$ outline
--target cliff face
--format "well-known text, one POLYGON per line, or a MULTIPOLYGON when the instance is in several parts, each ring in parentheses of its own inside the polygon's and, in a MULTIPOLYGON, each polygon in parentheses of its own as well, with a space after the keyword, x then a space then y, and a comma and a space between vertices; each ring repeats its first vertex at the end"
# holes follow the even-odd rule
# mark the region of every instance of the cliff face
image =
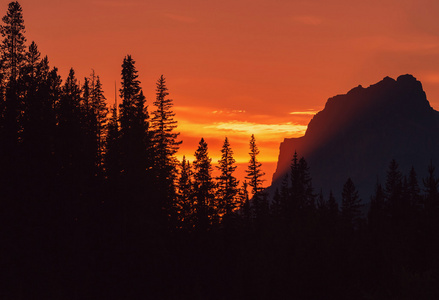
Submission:
POLYGON ((364 200, 369 200, 369 196, 373 193, 377 180, 384 183, 387 168, 391 159, 396 159, 402 172, 406 173, 413 165, 420 178, 425 175, 430 160, 439 167, 439 113, 430 106, 420 82, 410 75, 401 75, 397 80, 387 77, 381 81, 367 88, 359 86, 353 89, 346 94, 333 97, 328 100, 323 110, 316 114, 309 124, 304 137, 287 139, 281 144, 277 169, 273 176, 272 191, 279 183, 284 175, 288 173, 291 160, 295 151, 306 159, 310 167, 314 187, 318 190, 322 188, 326 195, 331 189, 339 199, 342 186, 348 177, 352 178, 364 200))

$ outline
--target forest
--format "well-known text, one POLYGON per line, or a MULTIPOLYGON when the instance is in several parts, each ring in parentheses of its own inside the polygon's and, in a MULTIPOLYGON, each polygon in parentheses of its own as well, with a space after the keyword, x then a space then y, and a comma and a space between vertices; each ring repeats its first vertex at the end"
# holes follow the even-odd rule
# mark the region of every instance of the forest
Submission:
POLYGON ((311 171, 305 159, 296 152, 289 172, 271 199, 264 189, 255 135, 250 136, 246 181, 240 183, 234 175, 236 164, 230 142, 225 138, 218 164, 212 163, 206 142, 201 137, 193 163, 176 157, 180 143, 173 105, 163 74, 156 82, 156 97, 150 106, 143 94, 134 59, 129 55, 123 58, 121 69, 120 103, 109 108, 99 76, 94 71, 80 82, 72 68, 63 81, 56 67, 50 67, 48 58, 40 53, 35 42, 27 43, 22 8, 18 2, 10 2, 1 27, 0 110, 0 236, 2 280, 0 292, 1 299, 255 299, 431 299, 439 296, 439 180, 431 163, 427 178, 418 179, 414 168, 407 174, 401 173, 395 160, 390 161, 385 182, 377 182, 375 193, 368 199, 360 199, 354 182, 349 178, 339 184, 344 187, 341 195, 325 194, 312 185, 311 171), (211 175, 214 168, 218 169, 218 177, 211 175))

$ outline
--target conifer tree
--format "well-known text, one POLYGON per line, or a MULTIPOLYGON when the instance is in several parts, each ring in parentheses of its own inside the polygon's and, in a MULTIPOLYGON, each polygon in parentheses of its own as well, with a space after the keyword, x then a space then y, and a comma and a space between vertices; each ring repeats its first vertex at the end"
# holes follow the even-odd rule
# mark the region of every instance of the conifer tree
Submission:
POLYGON ((350 177, 343 186, 342 197, 341 216, 344 223, 347 227, 355 228, 361 215, 361 200, 359 197, 358 191, 350 177))
POLYGON ((144 181, 147 167, 148 151, 149 143, 148 138, 148 116, 145 97, 144 96, 138 78, 138 72, 135 66, 135 62, 129 54, 124 59, 122 66, 122 79, 120 93, 122 101, 120 105, 120 136, 121 142, 120 146, 122 167, 125 176, 144 181))
POLYGON ((206 231, 211 223, 211 220, 215 210, 214 203, 214 183, 212 179, 212 170, 211 159, 208 155, 208 149, 207 144, 202 137, 199 143, 198 148, 195 153, 195 161, 193 162, 194 174, 194 192, 196 215, 196 226, 199 231, 206 231))
POLYGON ((383 226, 386 218, 385 197, 385 192, 380 183, 376 184, 375 194, 371 198, 371 204, 368 216, 369 222, 369 226, 372 231, 376 232, 380 230, 383 230, 383 226))
POLYGON ((428 167, 428 177, 423 180, 424 185, 425 197, 424 204, 425 202, 425 209, 427 213, 427 214, 431 214, 436 213, 439 207, 439 180, 435 175, 435 168, 431 162, 429 166, 428 167))
POLYGON ((25 29, 21 5, 17 1, 9 2, 7 14, 1 20, 5 23, 0 27, 0 31, 3 38, 0 48, 1 52, 1 65, 2 73, 7 81, 16 81, 20 73, 20 69, 24 65, 25 59, 26 46, 25 45, 26 39, 24 35, 25 29))
POLYGON ((69 176, 78 176, 78 173, 73 174, 81 165, 80 159, 82 136, 82 126, 81 121, 83 118, 81 112, 81 100, 80 89, 73 69, 71 69, 62 89, 62 94, 59 101, 57 103, 57 122, 58 126, 57 139, 57 154, 59 158, 58 160, 60 164, 60 173, 65 175, 69 173, 69 176))
POLYGON ((413 166, 412 165, 407 182, 406 192, 409 202, 410 206, 413 208, 419 208, 420 202, 420 189, 417 178, 417 175, 413 166))
POLYGON ((239 201, 240 213, 244 218, 247 221, 249 221, 251 217, 250 200, 248 190, 248 185, 246 180, 244 180, 242 184, 242 186, 239 191, 239 201))
POLYGON ((401 200, 402 186, 402 175, 398 168, 399 167, 396 161, 393 158, 389 165, 387 173, 386 184, 385 189, 387 201, 388 201, 391 209, 394 213, 397 210, 401 200))
POLYGON ((195 217, 194 212, 194 207, 192 199, 193 195, 193 191, 192 172, 190 164, 188 160, 187 161, 184 155, 180 167, 180 175, 178 181, 178 188, 176 206, 176 210, 178 215, 179 227, 187 231, 191 231, 194 226, 195 217))
POLYGON ((105 152, 104 159, 105 163, 104 166, 107 179, 109 180, 110 186, 114 187, 118 181, 120 174, 121 170, 120 153, 120 138, 119 123, 116 102, 111 110, 111 116, 107 126, 107 130, 105 142, 105 152))
POLYGON ((250 160, 246 171, 247 175, 245 178, 249 180, 248 184, 251 188, 252 195, 254 196, 258 193, 262 191, 262 183, 265 181, 261 178, 266 174, 261 170, 262 164, 257 160, 257 155, 259 155, 259 150, 256 144, 255 138, 252 133, 250 141, 250 150, 249 154, 250 156, 250 160))
POLYGON ((235 164, 235 160, 233 157, 233 151, 230 146, 230 144, 227 137, 226 137, 223 145, 221 151, 221 158, 218 162, 217 168, 220 172, 220 176, 217 179, 218 190, 217 191, 218 204, 221 214, 230 215, 238 206, 236 199, 238 192, 238 182, 233 174, 237 167, 235 164))
POLYGON ((303 157, 299 159, 296 151, 295 153, 292 160, 290 177, 291 181, 291 186, 289 194, 289 199, 286 204, 286 211, 289 216, 293 215, 297 215, 298 212, 305 209, 311 212, 315 207, 314 200, 315 196, 313 191, 311 175, 306 161, 303 157))
POLYGON ((106 98, 104 95, 99 75, 95 77, 93 70, 92 76, 92 80, 91 103, 94 119, 95 129, 94 129, 96 144, 96 161, 98 169, 102 169, 104 151, 106 128, 108 120, 108 109, 106 103, 106 98))
POLYGON ((176 141, 179 133, 175 132, 177 126, 177 122, 174 118, 175 114, 172 110, 173 104, 173 100, 168 98, 168 89, 166 85, 166 80, 162 74, 157 82, 156 89, 156 99, 154 102, 155 109, 152 113, 151 124, 150 128, 153 136, 152 141, 154 152, 154 159, 155 187, 161 203, 168 215, 172 214, 171 210, 173 206, 172 202, 175 197, 175 183, 177 172, 177 160, 175 156, 182 141, 176 141))
MULTIPOLYGON (((0 136, 2 140, 3 147, 0 151, 5 152, 0 154, 6 161, 5 167, 9 169, 8 164, 16 160, 15 156, 17 155, 21 129, 21 121, 23 106, 23 100, 20 96, 20 88, 18 84, 18 78, 25 63, 26 53, 26 47, 25 45, 26 39, 24 35, 25 31, 22 9, 19 2, 9 2, 7 14, 2 18, 4 25, 0 25, 0 32, 3 38, 0 47, 0 68, 1 90, 2 99, 0 99, 0 110, 1 114, 0 123, 0 136)), ((9 170, 5 172, 10 172, 13 170, 9 170)))
POLYGON ((262 164, 257 160, 257 155, 259 155, 259 150, 256 144, 255 138, 252 133, 250 140, 249 146, 250 150, 249 154, 250 156, 250 160, 246 171, 247 175, 245 178, 249 180, 249 185, 251 189, 253 196, 252 201, 253 201, 252 205, 254 212, 254 216, 260 225, 264 222, 269 212, 269 207, 266 195, 262 193, 263 189, 262 184, 265 181, 261 178, 266 174, 261 170, 262 164))

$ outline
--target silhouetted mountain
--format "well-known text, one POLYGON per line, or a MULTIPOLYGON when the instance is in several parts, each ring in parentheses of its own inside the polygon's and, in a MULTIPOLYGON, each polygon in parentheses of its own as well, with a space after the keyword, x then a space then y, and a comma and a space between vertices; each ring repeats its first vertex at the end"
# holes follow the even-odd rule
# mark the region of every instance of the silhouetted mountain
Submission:
POLYGON ((401 171, 406 174, 412 165, 420 176, 424 177, 427 172, 427 167, 431 160, 437 165, 439 161, 439 113, 431 107, 422 88, 422 84, 411 75, 402 75, 396 80, 389 77, 367 88, 360 86, 354 88, 344 95, 338 95, 329 99, 324 109, 313 117, 304 136, 299 138, 286 138, 281 144, 277 168, 274 174, 271 190, 280 183, 284 174, 288 173, 292 158, 295 151, 306 159, 309 164, 315 189, 323 188, 325 195, 332 189, 337 198, 340 198, 341 185, 350 176, 359 190, 363 200, 369 201, 377 180, 384 181, 389 162, 394 159, 399 163, 401 171))

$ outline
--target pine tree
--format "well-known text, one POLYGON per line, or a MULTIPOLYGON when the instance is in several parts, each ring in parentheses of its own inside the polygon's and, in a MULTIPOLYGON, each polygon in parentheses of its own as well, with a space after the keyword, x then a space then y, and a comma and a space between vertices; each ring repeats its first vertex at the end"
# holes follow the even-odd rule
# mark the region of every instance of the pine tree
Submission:
POLYGON ((428 167, 428 177, 423 180, 424 185, 425 197, 424 204, 425 202, 425 209, 428 215, 429 214, 433 214, 438 211, 439 205, 439 180, 435 175, 435 168, 431 162, 429 166, 428 167))
POLYGON ((242 186, 239 191, 239 203, 240 213, 243 218, 247 221, 249 221, 251 217, 250 201, 249 196, 248 189, 248 185, 246 180, 244 180, 242 184, 242 186))
POLYGON ((265 181, 261 178, 266 174, 261 170, 262 164, 257 160, 257 155, 259 155, 259 150, 256 144, 255 138, 252 133, 249 145, 250 149, 249 156, 250 154, 250 160, 246 171, 247 175, 245 178, 249 180, 249 185, 251 189, 253 196, 252 201, 253 201, 252 205, 254 212, 254 217, 258 220, 259 224, 263 223, 269 212, 269 207, 268 202, 266 196, 262 193, 263 189, 262 184, 265 181))
POLYGON ((18 146, 20 141, 22 110, 23 112, 23 100, 20 96, 21 90, 18 83, 18 79, 26 60, 26 45, 25 47, 26 38, 24 37, 25 29, 21 5, 17 2, 11 2, 8 6, 8 10, 6 14, 2 19, 4 25, 0 25, 0 32, 3 39, 0 45, 0 69, 1 89, 0 110, 1 114, 0 123, 0 136, 3 145, 0 150, 0 157, 4 158, 6 162, 4 166, 6 174, 14 171, 8 168, 20 168, 19 166, 9 167, 8 165, 17 160, 18 146))
POLYGON ((385 192, 380 183, 376 184, 375 194, 371 198, 371 205, 368 216, 369 222, 369 226, 373 232, 378 232, 379 230, 383 230, 383 226, 386 218, 385 197, 385 192))
POLYGON ((176 209, 178 216, 178 221, 179 223, 178 227, 186 231, 190 231, 193 230, 195 218, 194 211, 195 211, 194 206, 192 201, 193 191, 192 172, 191 167, 189 161, 186 160, 184 155, 180 167, 180 174, 178 182, 176 209))
POLYGON ((73 69, 71 69, 62 89, 62 94, 59 101, 57 103, 57 151, 60 174, 71 176, 78 176, 78 169, 81 164, 80 158, 81 152, 81 143, 83 139, 82 134, 82 126, 81 122, 83 118, 82 116, 80 103, 81 101, 80 89, 73 69))
POLYGON ((262 183, 265 181, 261 178, 266 174, 261 170, 262 164, 257 160, 257 155, 259 155, 259 150, 256 144, 255 138, 252 133, 250 141, 250 150, 249 154, 250 156, 250 160, 246 171, 247 175, 245 178, 249 180, 248 184, 251 188, 251 191, 254 197, 258 193, 262 191, 262 183))
POLYGON ((120 143, 122 170, 129 183, 134 178, 141 181, 145 181, 146 171, 148 167, 147 159, 148 159, 149 138, 148 133, 148 116, 145 98, 142 91, 135 66, 135 62, 129 54, 124 60, 122 66, 122 79, 120 93, 122 100, 120 107, 120 143))
POLYGON ((196 215, 196 228, 201 231, 206 231, 211 223, 212 216, 215 214, 214 197, 214 183, 212 179, 212 170, 211 159, 208 155, 208 149, 207 144, 202 137, 199 143, 198 148, 195 153, 195 161, 193 162, 194 174, 194 192, 196 215))
POLYGON ((105 144, 105 156, 104 154, 105 168, 106 176, 110 182, 110 186, 114 186, 117 182, 120 175, 121 170, 120 157, 120 139, 119 123, 117 111, 116 102, 111 111, 111 117, 108 123, 105 144))
POLYGON ((16 1, 9 3, 7 13, 1 20, 5 23, 0 27, 0 31, 3 38, 2 44, 0 45, 1 55, 1 66, 3 77, 8 81, 17 81, 21 68, 25 62, 25 55, 26 47, 25 45, 26 39, 24 35, 25 29, 21 5, 16 1))
POLYGON ((230 144, 226 136, 223 146, 221 150, 221 158, 218 162, 217 168, 220 172, 220 176, 217 179, 218 190, 217 191, 217 197, 219 201, 218 205, 220 210, 220 214, 229 215, 238 207, 237 199, 236 199, 238 192, 238 181, 233 175, 233 174, 237 167, 235 164, 235 160, 233 157, 233 151, 230 146, 230 144))
POLYGON ((386 198, 390 207, 392 214, 398 213, 400 206, 401 202, 402 190, 402 175, 398 168, 399 168, 397 163, 394 159, 390 162, 387 174, 385 191, 386 193, 386 198))
POLYGON ((103 93, 102 85, 99 76, 97 76, 95 81, 95 75, 93 70, 92 77, 91 103, 94 119, 95 129, 94 129, 96 144, 96 163, 99 170, 103 169, 102 168, 105 146, 105 136, 106 128, 108 120, 108 109, 106 103, 106 98, 103 93))
POLYGON ((347 227, 355 228, 358 224, 359 219, 361 215, 361 200, 359 197, 358 191, 350 177, 343 186, 342 197, 341 216, 344 223, 347 227))
POLYGON ((410 171, 409 176, 407 183, 406 191, 409 203, 412 208, 419 208, 420 204, 420 189, 417 178, 417 175, 413 166, 412 167, 410 171))
POLYGON ((166 86, 166 80, 162 74, 157 82, 156 91, 156 99, 154 102, 155 109, 152 113, 151 126, 150 126, 153 137, 154 156, 155 158, 154 164, 155 184, 161 203, 168 215, 172 215, 171 210, 173 206, 172 202, 175 198, 175 183, 177 171, 177 160, 175 156, 182 141, 176 141, 179 133, 175 132, 178 123, 174 119, 175 114, 172 110, 173 104, 173 100, 168 98, 168 89, 166 86))
MULTIPOLYGON (((297 216, 299 211, 306 210, 310 212, 315 209, 315 196, 313 191, 311 175, 306 161, 303 157, 299 159, 296 151, 295 153, 292 160, 290 177, 291 181, 291 186, 289 194, 289 199, 286 204, 286 211, 288 216, 297 216)), ((298 215, 304 215, 302 213, 298 215)))

